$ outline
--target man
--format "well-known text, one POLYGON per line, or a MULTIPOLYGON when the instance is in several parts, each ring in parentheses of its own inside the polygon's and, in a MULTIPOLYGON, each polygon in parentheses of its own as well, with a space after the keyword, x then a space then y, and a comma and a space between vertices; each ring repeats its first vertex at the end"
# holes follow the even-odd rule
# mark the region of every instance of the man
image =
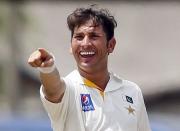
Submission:
POLYGON ((58 71, 55 66, 55 60, 52 54, 45 49, 41 48, 31 54, 28 63, 33 67, 37 67, 40 72, 40 76, 42 84, 40 91, 42 101, 47 112, 50 118, 52 127, 54 131, 150 131, 148 119, 144 103, 142 94, 139 87, 134 83, 120 78, 114 74, 108 71, 108 55, 113 52, 116 42, 114 35, 114 29, 117 25, 115 19, 105 9, 96 10, 91 7, 89 8, 79 8, 69 15, 67 19, 68 26, 71 32, 71 51, 77 63, 77 69, 64 78, 60 76, 58 71))

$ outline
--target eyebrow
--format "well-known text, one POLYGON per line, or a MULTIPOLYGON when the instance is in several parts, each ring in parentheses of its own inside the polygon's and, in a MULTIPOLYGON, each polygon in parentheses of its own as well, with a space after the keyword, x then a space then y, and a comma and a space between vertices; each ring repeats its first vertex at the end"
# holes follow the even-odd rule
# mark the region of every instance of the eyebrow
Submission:
MULTIPOLYGON (((99 35, 103 34, 99 32, 92 30, 94 31, 88 31, 88 34, 93 34, 99 35)), ((75 35, 81 34, 85 34, 83 32, 79 31, 78 32, 74 32, 75 35)))
POLYGON ((92 32, 88 33, 91 35, 95 35, 102 36, 102 34, 98 32, 92 32))

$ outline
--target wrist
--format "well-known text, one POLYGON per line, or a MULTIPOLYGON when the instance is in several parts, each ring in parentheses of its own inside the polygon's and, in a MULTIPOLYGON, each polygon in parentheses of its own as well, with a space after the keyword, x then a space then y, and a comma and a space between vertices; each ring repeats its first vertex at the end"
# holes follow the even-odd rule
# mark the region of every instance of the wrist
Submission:
POLYGON ((51 65, 53 66, 47 67, 39 67, 37 68, 40 72, 45 74, 52 73, 56 68, 55 64, 51 65))

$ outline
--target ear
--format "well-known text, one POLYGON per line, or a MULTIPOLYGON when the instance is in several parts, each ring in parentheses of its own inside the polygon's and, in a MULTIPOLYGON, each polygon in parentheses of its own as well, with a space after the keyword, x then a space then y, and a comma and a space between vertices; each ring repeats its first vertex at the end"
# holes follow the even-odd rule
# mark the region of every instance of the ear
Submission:
POLYGON ((110 40, 109 41, 107 46, 108 50, 108 53, 112 53, 116 44, 116 39, 114 37, 110 40))

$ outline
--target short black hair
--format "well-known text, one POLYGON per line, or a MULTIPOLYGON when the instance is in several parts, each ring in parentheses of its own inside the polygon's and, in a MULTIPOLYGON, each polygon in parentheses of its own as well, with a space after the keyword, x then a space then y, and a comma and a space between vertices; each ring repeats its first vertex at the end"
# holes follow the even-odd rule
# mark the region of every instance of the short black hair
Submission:
POLYGON ((72 13, 67 17, 67 23, 69 28, 71 32, 71 38, 73 35, 75 26, 76 27, 80 27, 81 25, 86 23, 87 21, 92 20, 92 21, 95 27, 100 25, 102 26, 105 33, 108 41, 114 36, 114 28, 117 27, 117 23, 114 17, 114 16, 111 15, 107 9, 97 9, 93 8, 96 6, 92 5, 90 7, 86 8, 78 8, 72 13))

